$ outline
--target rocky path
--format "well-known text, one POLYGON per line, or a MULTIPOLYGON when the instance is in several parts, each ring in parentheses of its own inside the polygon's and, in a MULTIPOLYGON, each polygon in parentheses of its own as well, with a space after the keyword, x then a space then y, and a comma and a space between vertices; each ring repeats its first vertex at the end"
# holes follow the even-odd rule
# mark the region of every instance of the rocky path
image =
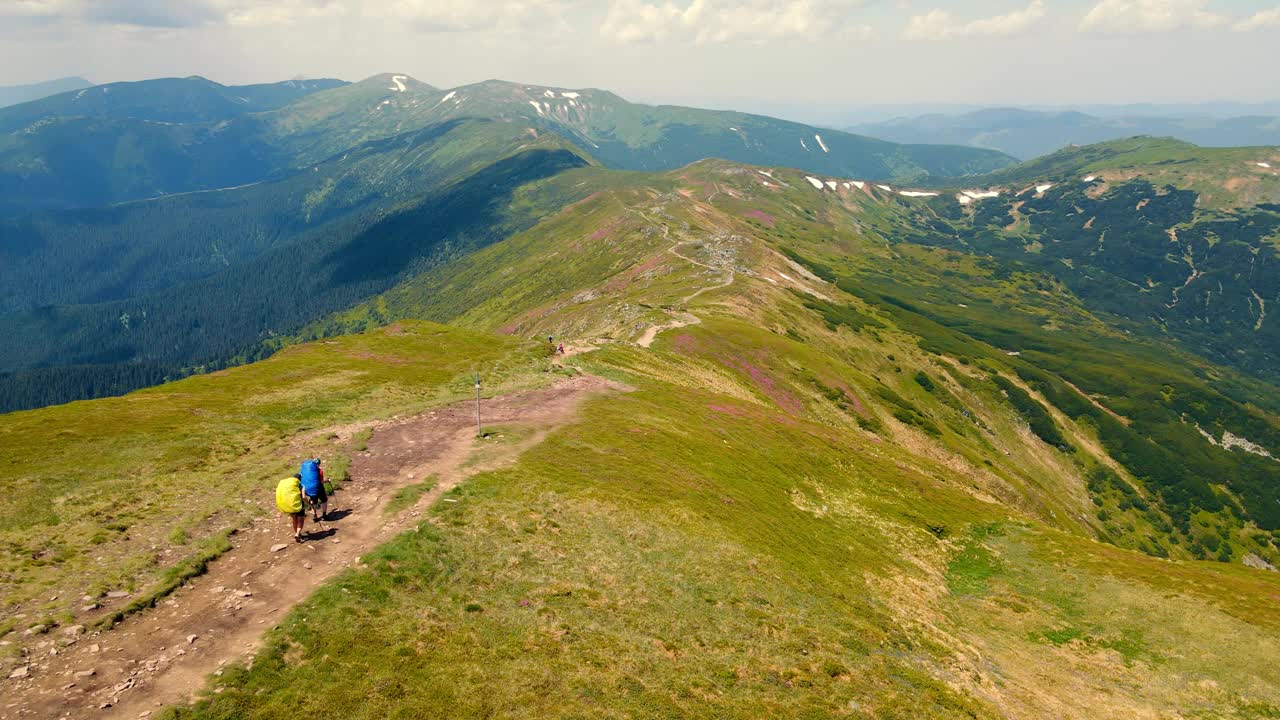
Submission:
POLYGON ((252 500, 270 508, 272 514, 233 536, 234 548, 211 565, 209 570, 151 609, 127 619, 111 630, 88 633, 79 627, 56 629, 28 648, 27 662, 10 678, 1 680, 0 718, 137 718, 159 713, 161 707, 186 701, 203 686, 206 677, 228 663, 247 660, 266 632, 320 584, 345 569, 360 566, 360 556, 420 521, 423 511, 468 476, 506 465, 557 427, 569 422, 585 397, 619 388, 597 377, 576 377, 542 390, 528 391, 483 401, 484 418, 490 425, 520 426, 532 431, 516 442, 475 439, 475 403, 464 402, 411 418, 377 425, 366 451, 353 458, 349 481, 329 505, 335 520, 316 525, 308 518, 309 541, 294 544, 286 521, 274 511, 273 489, 267 488, 252 500), (386 504, 399 489, 435 477, 436 486, 420 498, 414 507, 388 514, 386 504))

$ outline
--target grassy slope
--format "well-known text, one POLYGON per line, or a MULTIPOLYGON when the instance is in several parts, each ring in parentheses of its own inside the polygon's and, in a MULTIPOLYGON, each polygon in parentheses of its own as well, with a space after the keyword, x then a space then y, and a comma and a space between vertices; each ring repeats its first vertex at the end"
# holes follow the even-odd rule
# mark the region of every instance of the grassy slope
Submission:
POLYGON ((244 522, 243 496, 272 492, 274 478, 298 460, 291 453, 329 445, 330 440, 310 435, 318 428, 416 410, 453 399, 470 387, 463 376, 478 363, 488 368, 499 388, 507 375, 519 376, 530 359, 515 341, 416 322, 391 329, 288 350, 262 362, 134 393, 122 398, 84 402, 0 416, 0 442, 6 501, 0 513, 0 577, 6 611, 0 627, 17 622, 13 613, 25 611, 27 626, 46 618, 68 618, 83 594, 95 595, 115 588, 143 589, 202 542, 244 522))
MULTIPOLYGON (((992 377, 1016 384, 1022 361, 970 340, 938 352, 947 335, 908 315, 811 277, 780 254, 785 249, 871 281, 879 270, 957 293, 991 319, 1006 315, 1009 302, 1093 339, 1119 337, 1060 288, 1031 275, 1001 276, 974 260, 921 248, 889 246, 871 230, 873 205, 831 193, 815 204, 801 174, 777 173, 771 190, 754 171, 709 162, 646 187, 633 177, 594 177, 603 191, 527 231, 331 320, 320 332, 418 314, 527 337, 549 334, 604 347, 571 362, 630 384, 635 392, 589 403, 580 423, 556 433, 509 470, 475 478, 421 526, 368 557, 369 569, 342 576, 288 616, 250 670, 228 669, 218 681, 221 691, 183 717, 284 717, 303 713, 360 717, 1062 717, 1203 715, 1248 718, 1279 714, 1277 576, 1229 564, 1162 560, 1093 541, 1111 528, 1095 511, 1085 484, 1089 465, 1108 462, 1090 427, 1049 406, 1072 451, 1050 447, 992 377), (647 351, 623 342, 690 310, 703 322, 662 334, 647 351)), ((1134 546, 1153 537, 1150 522, 1109 495, 1103 500, 1119 519, 1118 543, 1134 546)), ((343 421, 378 409, 351 407, 343 421)), ((399 340, 375 334, 391 353, 399 340)), ((316 343, 291 353, 326 352, 316 343)))
POLYGON ((1273 663, 1280 620, 1269 598, 1280 586, 1274 576, 1213 564, 1170 564, 1065 535, 968 494, 948 469, 871 436, 781 413, 779 409, 709 389, 684 370, 691 344, 712 343, 727 331, 752 340, 749 327, 693 327, 649 352, 618 346, 588 357, 588 368, 632 382, 637 392, 590 404, 580 424, 556 434, 511 470, 475 479, 423 525, 367 558, 370 569, 345 575, 291 614, 250 669, 225 672, 213 700, 176 717, 281 717, 302 712, 359 717, 841 717, 916 718, 1127 715, 1202 706, 1223 717, 1251 717, 1278 710, 1273 663))
MULTIPOLYGON (((1200 206, 1210 209, 1226 209, 1252 206, 1261 202, 1280 203, 1280 149, 1273 147, 1205 148, 1173 139, 1138 137, 1061 150, 1011 168, 994 172, 977 182, 984 185, 1027 185, 1049 181, 1059 182, 1090 174, 1099 174, 1108 182, 1141 177, 1158 187, 1172 185, 1201 194, 1200 206), (1271 169, 1258 167, 1259 161, 1272 165, 1271 169)), ((967 187, 975 181, 970 179, 962 182, 967 187)))

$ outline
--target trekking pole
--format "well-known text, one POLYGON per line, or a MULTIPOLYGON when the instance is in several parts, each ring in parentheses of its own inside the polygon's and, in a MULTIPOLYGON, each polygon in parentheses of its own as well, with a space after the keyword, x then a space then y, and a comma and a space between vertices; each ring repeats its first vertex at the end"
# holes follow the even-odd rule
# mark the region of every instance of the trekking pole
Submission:
POLYGON ((476 402, 477 437, 483 437, 481 422, 481 400, 480 396, 481 392, 481 382, 479 374, 477 370, 475 382, 476 402))

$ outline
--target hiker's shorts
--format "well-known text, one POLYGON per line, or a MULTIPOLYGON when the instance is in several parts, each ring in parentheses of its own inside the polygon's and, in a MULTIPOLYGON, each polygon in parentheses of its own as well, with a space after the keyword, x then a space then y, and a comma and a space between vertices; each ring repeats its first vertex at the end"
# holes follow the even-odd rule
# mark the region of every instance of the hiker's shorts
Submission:
POLYGON ((315 504, 322 504, 328 501, 328 496, 322 484, 317 490, 317 494, 313 495, 304 493, 309 502, 315 504))

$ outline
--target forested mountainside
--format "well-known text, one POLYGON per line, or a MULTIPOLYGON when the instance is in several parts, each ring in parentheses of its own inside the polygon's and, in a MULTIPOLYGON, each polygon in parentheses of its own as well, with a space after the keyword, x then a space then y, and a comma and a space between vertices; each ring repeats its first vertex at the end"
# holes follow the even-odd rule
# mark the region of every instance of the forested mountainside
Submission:
POLYGON ((542 183, 566 169, 587 164, 615 168, 670 168, 713 155, 888 177, 951 174, 1005 167, 1011 160, 997 153, 945 147, 908 147, 740 113, 635 105, 605 91, 572 91, 494 82, 443 91, 403 75, 385 74, 354 84, 323 80, 231 87, 196 77, 118 83, 57 95, 0 111, 0 280, 0 326, 19 340, 0 353, 0 408, 24 408, 124 391, 140 384, 259 356, 263 342, 377 293, 424 268, 505 237, 589 192, 587 180, 542 183))

